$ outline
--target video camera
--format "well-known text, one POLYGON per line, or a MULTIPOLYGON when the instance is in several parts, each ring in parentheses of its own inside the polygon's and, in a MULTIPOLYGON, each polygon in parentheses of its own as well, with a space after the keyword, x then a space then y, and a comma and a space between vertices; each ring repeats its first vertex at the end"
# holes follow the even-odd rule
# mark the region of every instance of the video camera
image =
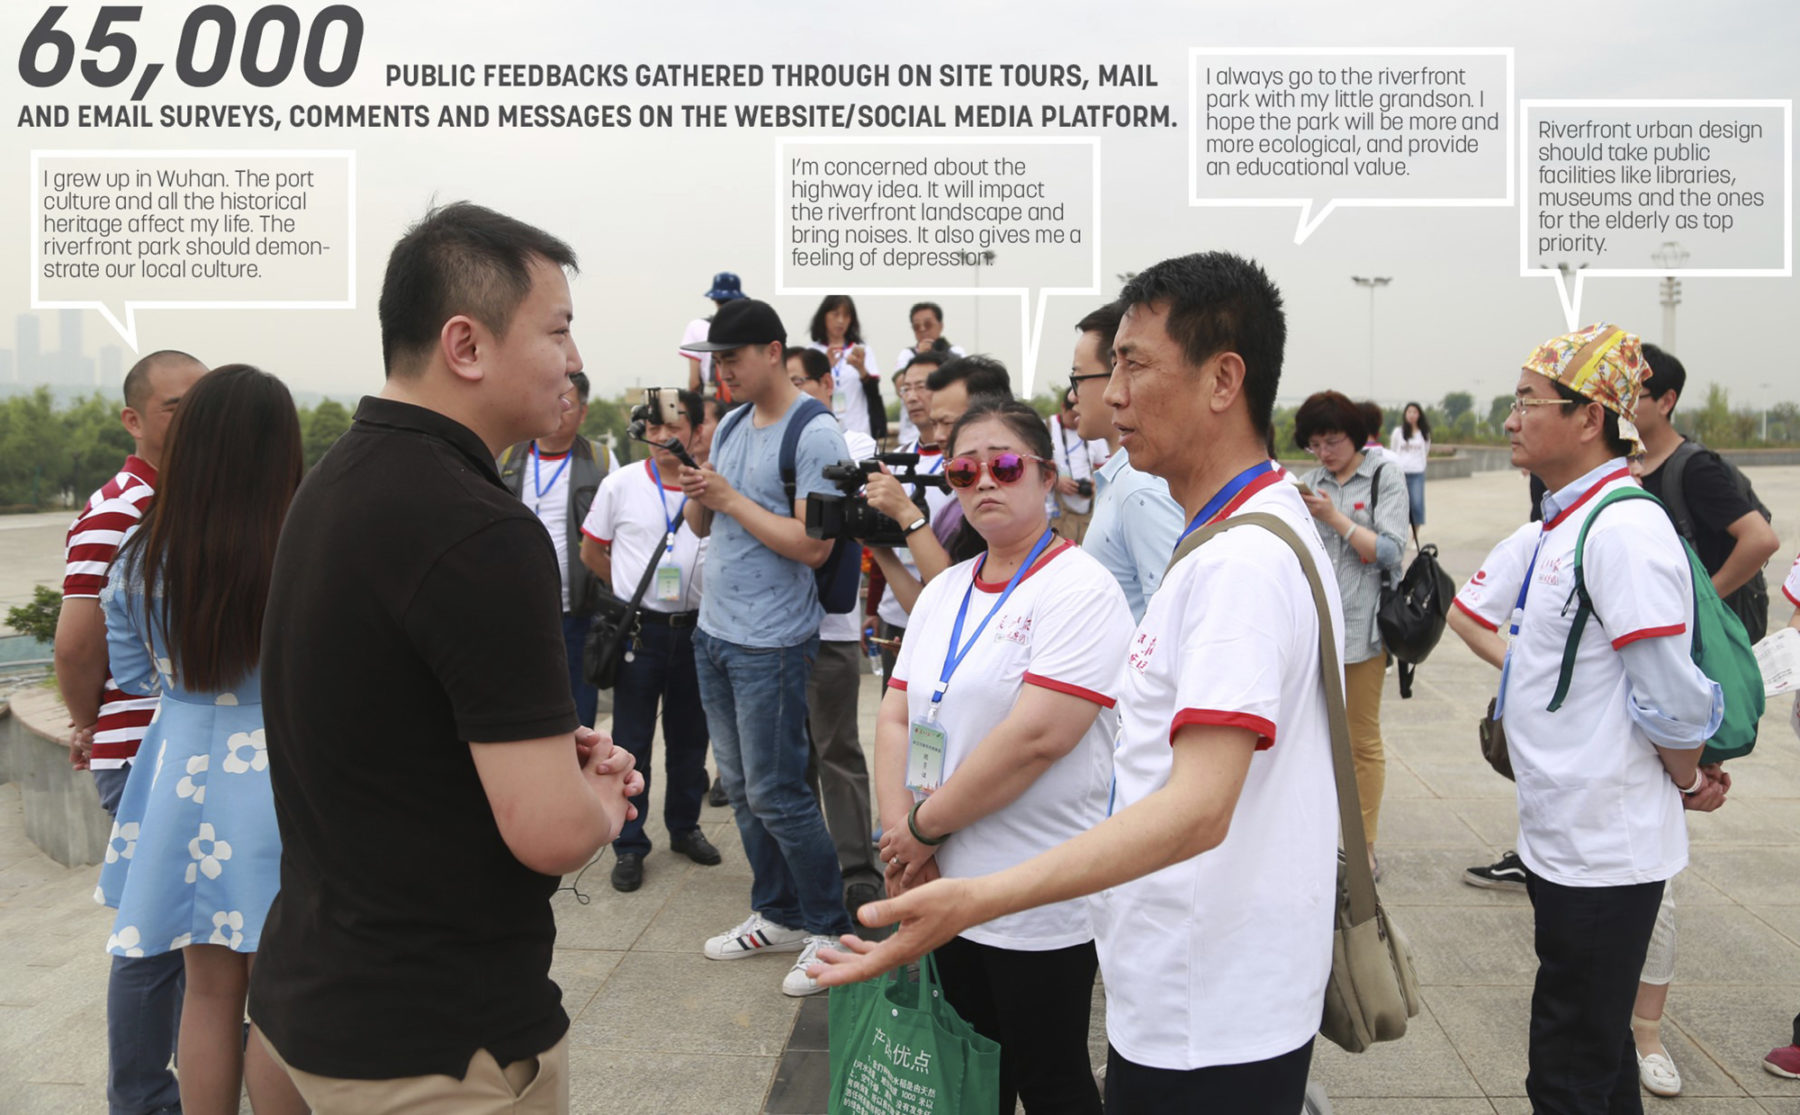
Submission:
POLYGON ((643 401, 632 407, 628 431, 631 439, 669 451, 683 464, 691 468, 699 467, 690 454, 673 437, 664 442, 652 442, 645 436, 648 425, 666 425, 669 416, 682 414, 678 388, 648 388, 643 390, 643 401))
POLYGON ((846 536, 873 545, 897 547, 907 544, 903 525, 872 508, 861 492, 869 477, 881 471, 883 464, 901 484, 912 485, 912 499, 922 515, 926 513, 925 487, 948 491, 948 486, 942 474, 921 473, 917 470, 918 453, 882 453, 862 461, 846 460, 824 467, 821 476, 839 489, 840 494, 812 494, 806 500, 806 532, 812 538, 833 540, 846 536))

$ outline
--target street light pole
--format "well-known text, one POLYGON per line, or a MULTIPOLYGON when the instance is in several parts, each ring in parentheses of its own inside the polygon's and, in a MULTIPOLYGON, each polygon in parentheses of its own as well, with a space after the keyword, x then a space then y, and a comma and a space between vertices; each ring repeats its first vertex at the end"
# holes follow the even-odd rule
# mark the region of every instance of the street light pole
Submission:
POLYGON ((1387 285, 1392 281, 1392 276, 1378 276, 1370 277, 1352 276, 1352 280, 1357 286, 1367 288, 1369 292, 1369 338, 1368 397, 1373 400, 1375 392, 1375 294, 1378 289, 1387 285))
MULTIPOLYGON (((1671 274, 1660 281, 1660 303, 1663 309, 1663 347, 1671 353, 1676 353, 1676 309, 1680 303, 1681 283, 1671 274)), ((1689 253, 1678 242, 1666 241, 1650 257, 1666 270, 1672 271, 1683 265, 1689 257, 1689 253)))

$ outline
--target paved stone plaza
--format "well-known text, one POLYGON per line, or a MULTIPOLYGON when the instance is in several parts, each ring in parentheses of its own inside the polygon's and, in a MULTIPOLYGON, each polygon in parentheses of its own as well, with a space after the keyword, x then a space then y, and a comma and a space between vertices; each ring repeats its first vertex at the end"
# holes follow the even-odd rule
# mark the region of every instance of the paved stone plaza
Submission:
MULTIPOLYGON (((1426 1005, 1405 1039, 1356 1057, 1322 1044, 1313 1069, 1339 1115, 1522 1115, 1528 993, 1535 963, 1525 896, 1473 889, 1460 882, 1461 870, 1510 848, 1516 831, 1511 787, 1480 762, 1474 730, 1498 677, 1448 634, 1405 703, 1390 682, 1384 715, 1389 764, 1382 830, 1383 898, 1414 943, 1426 1005)), ((560 930, 554 972, 572 1017, 573 1110, 600 1113, 822 1113, 822 1050, 811 1007, 784 1062, 801 1004, 778 993, 790 956, 721 963, 704 960, 700 942, 743 918, 750 883, 728 810, 707 807, 703 823, 726 863, 706 869, 659 850, 647 860, 644 889, 624 896, 610 890, 606 855, 555 902, 560 930)), ((1800 1000, 1800 744, 1786 727, 1786 698, 1772 703, 1756 754, 1733 765, 1733 798, 1719 814, 1690 816, 1693 864, 1676 882, 1681 953, 1663 1034, 1687 1086, 1679 1100, 1645 1099, 1647 1109, 1701 1115, 1800 1114, 1800 1082, 1775 1079, 1760 1068, 1762 1054, 1785 1041, 1800 1000)), ((111 914, 92 902, 96 868, 61 868, 25 840, 16 785, 0 786, 0 1106, 0 1113, 103 1112, 105 943, 111 914)), ((1526 512, 1525 482, 1512 472, 1433 483, 1428 531, 1458 583, 1526 512)), ((26 599, 33 580, 57 581, 65 514, 0 521, 0 600, 26 599)), ((1761 498, 1775 510, 1784 548, 1769 568, 1773 588, 1800 545, 1800 466, 1751 470, 1761 498)), ((865 677, 862 711, 865 748, 871 746, 876 683, 865 677)), ((1777 594, 1773 622, 1786 622, 1791 608, 1777 594)), ((654 806, 651 827, 660 847, 664 837, 654 806)))

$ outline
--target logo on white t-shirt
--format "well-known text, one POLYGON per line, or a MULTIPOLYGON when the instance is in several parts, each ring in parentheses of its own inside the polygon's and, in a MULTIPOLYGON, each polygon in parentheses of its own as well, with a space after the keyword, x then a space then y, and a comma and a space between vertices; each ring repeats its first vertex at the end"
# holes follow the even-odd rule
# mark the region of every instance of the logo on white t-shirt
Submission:
POLYGON ((1129 658, 1129 665, 1141 673, 1146 669, 1155 650, 1158 640, 1153 636, 1140 632, 1136 637, 1129 658))
POLYGON ((1019 645, 1028 645, 1032 623, 1030 616, 1009 615, 998 617, 995 626, 995 641, 1010 641, 1019 645))

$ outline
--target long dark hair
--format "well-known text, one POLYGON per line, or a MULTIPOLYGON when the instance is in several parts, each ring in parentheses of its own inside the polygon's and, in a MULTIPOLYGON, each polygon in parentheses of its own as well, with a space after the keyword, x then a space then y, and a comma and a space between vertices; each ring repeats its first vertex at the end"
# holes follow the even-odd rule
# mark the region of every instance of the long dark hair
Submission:
POLYGON ((1431 437, 1429 420, 1422 405, 1416 402, 1408 402, 1402 409, 1402 423, 1405 435, 1409 439, 1415 434, 1421 436, 1427 440, 1431 437), (1419 416, 1416 426, 1406 420, 1405 414, 1408 409, 1417 409, 1419 416))
POLYGON ((851 319, 845 333, 845 344, 850 345, 861 344, 860 322, 853 299, 849 295, 835 294, 825 296, 812 318, 809 327, 809 334, 815 343, 824 344, 829 343, 825 320, 827 314, 841 307, 849 310, 851 319))
POLYGON ((184 688, 203 693, 227 689, 247 676, 258 664, 265 606, 280 528, 304 468, 301 430, 292 397, 280 380, 246 364, 224 365, 199 379, 185 395, 171 424, 155 497, 143 524, 122 550, 127 576, 142 582, 147 612, 159 620, 175 676, 184 688))

